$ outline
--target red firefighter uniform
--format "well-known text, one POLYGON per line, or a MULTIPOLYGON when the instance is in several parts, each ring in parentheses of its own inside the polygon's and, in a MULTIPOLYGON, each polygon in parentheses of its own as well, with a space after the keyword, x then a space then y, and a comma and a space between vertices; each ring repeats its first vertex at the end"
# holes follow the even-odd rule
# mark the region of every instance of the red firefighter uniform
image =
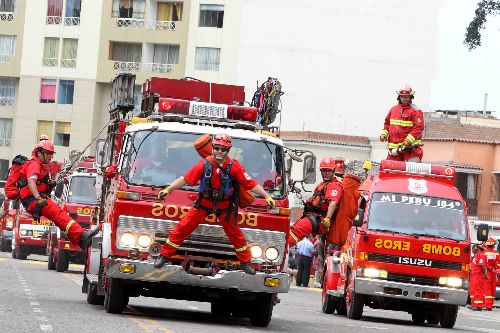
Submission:
POLYGON ((318 235, 323 234, 326 230, 321 223, 321 219, 325 217, 328 209, 329 203, 334 200, 338 205, 343 192, 342 184, 334 177, 329 181, 324 181, 317 185, 311 197, 307 200, 304 211, 304 216, 300 219, 291 227, 288 239, 290 248, 293 246, 309 234, 318 235))
MULTIPOLYGON (((410 145, 421 144, 422 133, 424 128, 424 118, 421 110, 413 104, 398 104, 391 108, 385 119, 383 132, 381 133, 388 139, 387 147, 389 150, 400 147, 405 140, 410 145)), ((417 156, 421 161, 424 153, 420 146, 409 151, 405 151, 395 156, 388 154, 387 159, 392 160, 406 161, 417 156)))
MULTIPOLYGON (((170 234, 166 242, 162 247, 160 253, 167 258, 172 256, 184 241, 194 230, 199 224, 203 222, 215 204, 212 196, 206 197, 200 194, 199 208, 191 207, 184 218, 180 221, 176 227, 170 234)), ((234 210, 232 209, 230 200, 234 193, 234 186, 232 186, 230 194, 224 195, 222 200, 217 202, 217 210, 216 214, 220 223, 229 239, 235 248, 238 260, 243 263, 251 261, 250 245, 246 241, 244 236, 238 225, 234 221, 234 210)), ((230 178, 237 181, 242 190, 250 190, 256 186, 257 182, 248 175, 242 165, 237 161, 227 157, 221 168, 212 168, 213 174, 211 178, 212 192, 217 191, 221 188, 221 171, 227 169, 228 164, 232 164, 230 170, 230 178)), ((189 185, 195 185, 203 178, 205 167, 205 160, 201 160, 183 176, 189 185)))
MULTIPOLYGON (((68 216, 69 215, 50 199, 47 199, 46 205, 41 207, 39 214, 35 213, 38 203, 31 192, 27 185, 20 188, 20 198, 23 205, 31 215, 36 215, 43 216, 55 223, 58 228, 66 233, 71 243, 77 245, 80 240, 82 235, 85 231, 81 226, 68 216)), ((24 163, 21 169, 19 180, 26 180, 29 178, 35 178, 37 181, 37 188, 40 194, 50 192, 50 187, 46 181, 48 178, 48 173, 46 167, 37 157, 33 156, 32 159, 24 163)))
POLYGON ((470 290, 471 306, 475 308, 481 309, 484 305, 484 288, 486 283, 489 282, 485 278, 481 267, 486 267, 486 258, 484 252, 481 250, 476 254, 472 257, 470 265, 471 267, 470 290))
POLYGON ((494 239, 491 238, 486 241, 486 248, 484 253, 486 260, 486 266, 489 279, 485 283, 484 293, 485 295, 485 307, 489 310, 491 310, 493 306, 496 291, 497 277, 497 273, 499 261, 499 253, 493 249, 495 243, 494 239))

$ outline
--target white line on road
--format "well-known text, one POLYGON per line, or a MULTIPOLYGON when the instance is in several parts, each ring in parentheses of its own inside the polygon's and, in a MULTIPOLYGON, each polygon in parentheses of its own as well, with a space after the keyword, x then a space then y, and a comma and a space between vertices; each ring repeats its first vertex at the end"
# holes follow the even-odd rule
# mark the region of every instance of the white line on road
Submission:
POLYGON ((187 307, 191 310, 199 310, 199 308, 194 306, 188 305, 187 307))
POLYGON ((387 330, 389 328, 383 327, 366 326, 360 325, 355 325, 349 324, 345 326, 352 327, 359 327, 369 329, 370 329, 387 330))
POLYGON ((485 327, 477 328, 479 327, 461 326, 454 326, 455 329, 459 329, 464 330, 474 331, 488 333, 500 333, 500 330, 484 328, 485 327))

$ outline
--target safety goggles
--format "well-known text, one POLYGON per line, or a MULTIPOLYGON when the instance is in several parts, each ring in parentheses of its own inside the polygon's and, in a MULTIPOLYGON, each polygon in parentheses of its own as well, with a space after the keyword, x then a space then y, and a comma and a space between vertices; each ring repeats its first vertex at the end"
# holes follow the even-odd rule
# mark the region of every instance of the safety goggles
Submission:
POLYGON ((214 151, 218 151, 227 152, 231 149, 229 147, 215 146, 214 144, 213 149, 214 151))

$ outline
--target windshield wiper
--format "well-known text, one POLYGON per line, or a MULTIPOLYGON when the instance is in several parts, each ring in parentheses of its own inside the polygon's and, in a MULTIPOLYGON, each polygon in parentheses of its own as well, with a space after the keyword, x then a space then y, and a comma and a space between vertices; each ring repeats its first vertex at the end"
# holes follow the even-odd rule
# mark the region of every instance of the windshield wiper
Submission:
POLYGON ((436 235, 421 233, 412 233, 411 235, 417 236, 421 236, 434 238, 443 239, 451 240, 456 242, 460 242, 461 241, 450 237, 443 236, 437 235, 436 235))
POLYGON ((386 229, 367 229, 371 231, 375 231, 386 232, 396 234, 405 234, 407 233, 386 229))

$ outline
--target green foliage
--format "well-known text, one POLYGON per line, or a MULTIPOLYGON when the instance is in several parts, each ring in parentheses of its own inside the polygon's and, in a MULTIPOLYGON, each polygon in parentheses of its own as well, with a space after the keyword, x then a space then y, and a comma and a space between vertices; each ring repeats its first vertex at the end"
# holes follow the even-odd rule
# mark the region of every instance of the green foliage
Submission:
POLYGON ((477 7, 475 11, 475 15, 473 19, 469 24, 466 30, 465 36, 464 43, 469 50, 470 51, 479 46, 481 46, 481 30, 485 28, 486 21, 488 15, 496 15, 500 14, 500 0, 483 0, 477 3, 477 7))

